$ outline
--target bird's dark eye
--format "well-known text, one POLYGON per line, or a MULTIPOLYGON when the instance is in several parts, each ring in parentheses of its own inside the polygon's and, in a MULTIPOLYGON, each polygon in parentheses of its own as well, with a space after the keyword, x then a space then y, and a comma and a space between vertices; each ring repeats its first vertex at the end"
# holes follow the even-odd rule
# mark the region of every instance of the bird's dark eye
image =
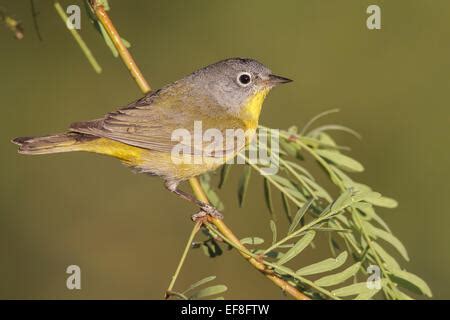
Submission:
POLYGON ((240 85, 245 87, 245 86, 249 85, 252 79, 251 75, 249 73, 245 72, 241 73, 240 73, 237 78, 238 82, 240 85))

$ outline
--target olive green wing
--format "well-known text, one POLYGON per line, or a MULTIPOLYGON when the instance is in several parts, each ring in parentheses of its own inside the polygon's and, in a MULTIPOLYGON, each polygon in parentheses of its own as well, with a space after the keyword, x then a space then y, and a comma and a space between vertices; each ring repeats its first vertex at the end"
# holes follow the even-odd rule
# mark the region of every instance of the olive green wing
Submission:
POLYGON ((71 131, 79 132, 107 138, 131 145, 151 150, 170 153, 176 145, 185 144, 193 155, 199 149, 204 150, 207 146, 220 156, 239 150, 243 147, 238 140, 234 145, 227 145, 225 139, 228 129, 242 129, 243 125, 240 120, 230 116, 219 107, 210 101, 199 101, 184 95, 175 95, 158 91, 148 95, 117 111, 107 114, 104 118, 91 121, 74 123, 70 126, 71 131), (206 131, 216 135, 221 134, 224 139, 218 139, 202 136, 206 131))

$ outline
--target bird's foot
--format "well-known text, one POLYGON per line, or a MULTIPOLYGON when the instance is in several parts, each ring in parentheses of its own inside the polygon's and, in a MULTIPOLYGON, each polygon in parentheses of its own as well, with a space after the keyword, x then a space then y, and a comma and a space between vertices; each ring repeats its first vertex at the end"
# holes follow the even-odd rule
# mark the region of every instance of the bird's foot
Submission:
POLYGON ((191 220, 194 222, 202 221, 203 223, 206 219, 208 214, 204 211, 199 211, 198 213, 194 214, 191 216, 191 220))
POLYGON ((223 214, 219 212, 216 208, 208 204, 205 204, 200 207, 202 211, 203 211, 209 215, 213 217, 221 220, 224 218, 223 214))
POLYGON ((202 204, 200 207, 201 211, 197 213, 192 215, 191 218, 194 222, 196 222, 200 220, 205 220, 207 217, 209 215, 217 219, 223 220, 222 219, 224 218, 223 214, 219 212, 216 208, 208 204, 202 204))

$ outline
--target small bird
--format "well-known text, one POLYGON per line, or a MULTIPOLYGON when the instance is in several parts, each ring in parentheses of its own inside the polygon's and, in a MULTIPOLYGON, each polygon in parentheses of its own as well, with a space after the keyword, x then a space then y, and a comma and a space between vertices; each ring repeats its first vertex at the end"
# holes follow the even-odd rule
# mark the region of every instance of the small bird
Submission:
MULTIPOLYGON (((204 67, 181 79, 149 93, 126 106, 95 120, 72 123, 66 133, 35 137, 18 137, 11 141, 19 146, 18 153, 32 155, 79 151, 93 152, 118 158, 126 165, 139 172, 162 177, 165 181, 166 189, 195 204, 202 210, 192 218, 197 218, 209 214, 222 219, 222 214, 214 207, 199 200, 178 188, 179 183, 183 181, 215 169, 233 157, 247 145, 256 131, 263 102, 272 87, 293 81, 273 74, 267 67, 255 60, 243 58, 230 58, 204 67), (226 154, 218 161, 205 161, 201 163, 185 163, 174 160, 172 151, 179 142, 173 139, 173 131, 179 129, 194 130, 194 123, 200 121, 203 130, 216 129, 223 133, 229 129, 241 129, 248 133, 245 144, 235 145, 230 151, 224 146, 219 146, 219 150, 226 154)), ((206 157, 215 158, 214 153, 206 157)))

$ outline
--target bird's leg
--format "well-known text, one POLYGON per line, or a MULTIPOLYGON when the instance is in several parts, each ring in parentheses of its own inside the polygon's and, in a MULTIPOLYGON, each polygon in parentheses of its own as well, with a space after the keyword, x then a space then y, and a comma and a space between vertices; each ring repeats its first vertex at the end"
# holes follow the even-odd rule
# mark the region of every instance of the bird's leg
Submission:
POLYGON ((213 217, 220 219, 223 219, 223 215, 214 207, 204 202, 199 200, 192 195, 179 189, 178 188, 178 182, 167 181, 165 185, 168 190, 177 195, 183 199, 195 204, 201 209, 201 212, 193 215, 192 218, 194 221, 204 217, 205 214, 209 214, 213 217))

